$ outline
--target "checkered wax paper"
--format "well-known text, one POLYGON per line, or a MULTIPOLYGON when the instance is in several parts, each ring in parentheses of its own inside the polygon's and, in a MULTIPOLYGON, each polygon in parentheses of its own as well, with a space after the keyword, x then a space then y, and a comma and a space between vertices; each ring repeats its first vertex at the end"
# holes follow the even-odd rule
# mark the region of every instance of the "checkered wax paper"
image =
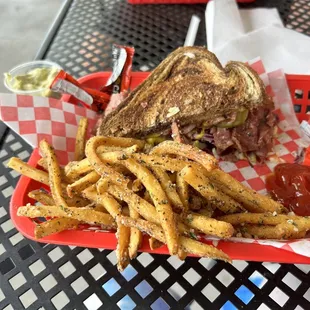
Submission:
POLYGON ((34 148, 38 147, 39 143, 42 139, 46 139, 55 149, 58 158, 61 165, 65 165, 68 161, 73 159, 75 144, 75 138, 77 130, 77 126, 80 118, 86 116, 89 120, 89 130, 93 129, 97 118, 97 114, 91 110, 68 103, 53 99, 44 97, 38 97, 9 94, 0 94, 0 118, 13 130, 34 148))

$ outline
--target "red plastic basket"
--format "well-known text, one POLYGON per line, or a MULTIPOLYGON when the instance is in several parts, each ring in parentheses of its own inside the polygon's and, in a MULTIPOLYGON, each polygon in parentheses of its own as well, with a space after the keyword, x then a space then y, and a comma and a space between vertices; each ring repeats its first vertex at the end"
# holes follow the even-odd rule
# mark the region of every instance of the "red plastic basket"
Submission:
MULTIPOLYGON (((210 0, 126 0, 131 4, 191 4, 206 3, 210 0)), ((242 3, 251 3, 256 1, 254 0, 237 0, 237 2, 242 3)))
POLYGON ((288 85, 291 95, 292 100, 294 104, 295 112, 297 116, 299 121, 308 120, 310 115, 306 114, 310 111, 310 75, 286 75, 288 85))
MULTIPOLYGON (((289 263, 306 263, 310 264, 310 258, 299 255, 294 253, 269 246, 256 244, 238 243, 227 241, 218 241, 218 247, 228 254, 233 259, 237 259, 253 261, 265 261, 289 263)), ((40 242, 57 244, 110 249, 116 249, 116 240, 114 232, 97 232, 86 230, 82 228, 79 230, 70 230, 66 231, 40 239, 40 242)), ((41 184, 26 177, 21 176, 12 197, 10 205, 10 211, 12 220, 17 229, 25 236, 30 239, 34 240, 34 229, 35 223, 31 220, 25 217, 17 217, 17 211, 18 207, 35 202, 28 197, 27 193, 32 190, 40 188, 41 184)), ((297 113, 300 120, 307 118, 305 113, 310 105, 309 92, 310 94, 310 76, 305 76, 287 75, 287 79, 291 92, 294 103, 300 108, 300 112, 297 113), (299 99, 295 99, 295 90, 302 91, 304 96, 299 99)), ((84 77, 78 80, 86 86, 98 89, 105 84, 111 72, 99 72, 84 77)), ((141 83, 149 74, 149 72, 134 72, 132 75, 131 87, 132 89, 141 83)), ((150 250, 147 237, 145 237, 140 251, 163 254, 168 254, 168 248, 164 247, 154 250, 150 250)), ((40 157, 38 150, 34 150, 28 162, 31 166, 38 167, 37 163, 40 157)), ((75 102, 70 96, 63 96, 63 101, 75 102)), ((203 241, 211 245, 211 241, 203 241)))

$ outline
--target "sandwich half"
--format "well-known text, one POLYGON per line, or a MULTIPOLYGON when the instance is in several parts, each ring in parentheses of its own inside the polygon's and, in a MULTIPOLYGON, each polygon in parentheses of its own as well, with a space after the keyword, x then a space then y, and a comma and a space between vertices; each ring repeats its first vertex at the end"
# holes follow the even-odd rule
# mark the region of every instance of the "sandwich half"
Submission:
POLYGON ((223 68, 214 54, 202 47, 181 47, 173 52, 153 71, 149 77, 123 100, 116 110, 104 117, 97 132, 98 135, 142 138, 146 139, 151 143, 156 143, 168 139, 176 139, 181 142, 195 145, 206 151, 212 151, 225 159, 234 160, 242 158, 257 158, 262 161, 272 149, 273 143, 273 137, 276 119, 272 112, 274 108, 272 100, 266 93, 264 85, 257 73, 244 63, 232 61, 223 68))

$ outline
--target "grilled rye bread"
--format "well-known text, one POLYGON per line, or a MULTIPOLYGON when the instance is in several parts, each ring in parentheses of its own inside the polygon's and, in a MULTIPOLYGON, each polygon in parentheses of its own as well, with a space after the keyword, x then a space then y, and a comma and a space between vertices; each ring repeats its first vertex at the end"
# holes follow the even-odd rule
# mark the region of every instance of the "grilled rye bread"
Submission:
MULTIPOLYGON (((117 109, 105 117, 98 130, 97 135, 133 137, 147 138, 150 134, 166 135, 170 133, 172 124, 176 122, 181 131, 189 125, 194 125, 197 132, 202 129, 211 135, 211 128, 216 129, 218 125, 221 129, 231 131, 235 124, 242 125, 235 122, 241 111, 246 111, 246 117, 254 111, 267 107, 268 112, 272 109, 273 105, 266 93, 263 83, 255 71, 245 64, 240 62, 230 62, 223 68, 214 54, 202 47, 181 47, 170 54, 151 74, 143 83, 139 86, 119 105, 117 109)), ((257 150, 244 150, 234 141, 232 145, 228 146, 229 150, 238 149, 242 152, 255 151, 257 150)), ((219 152, 225 152, 227 148, 223 148, 219 152)), ((191 136, 188 140, 195 140, 191 136)))

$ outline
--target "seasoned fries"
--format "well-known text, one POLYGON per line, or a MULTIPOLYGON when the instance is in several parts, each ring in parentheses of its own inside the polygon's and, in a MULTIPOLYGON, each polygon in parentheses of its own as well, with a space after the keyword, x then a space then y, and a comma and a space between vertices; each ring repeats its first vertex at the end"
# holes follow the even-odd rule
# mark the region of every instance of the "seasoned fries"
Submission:
POLYGON ((157 146, 152 149, 151 154, 172 154, 188 158, 200 164, 208 171, 212 170, 218 166, 217 161, 214 157, 201 150, 190 145, 178 143, 174 141, 164 141, 157 146))
POLYGON ((304 228, 308 227, 310 230, 310 218, 307 218, 293 215, 288 215, 273 213, 237 213, 239 214, 234 214, 222 216, 217 218, 218 220, 227 222, 233 225, 239 225, 243 223, 249 224, 264 225, 276 225, 280 224, 284 222, 293 223, 299 223, 304 228))
MULTIPOLYGON (((97 149, 97 160, 99 163, 99 160, 106 164, 114 164, 118 162, 119 158, 126 157, 126 156, 135 152, 139 149, 137 145, 133 145, 120 151, 115 151, 103 153, 99 153, 100 145, 97 149)), ((65 172, 68 177, 71 178, 75 178, 85 173, 92 172, 93 168, 88 158, 86 158, 78 162, 72 162, 68 164, 65 168, 65 172)))
POLYGON ((85 151, 86 137, 88 125, 88 119, 84 117, 80 119, 76 136, 75 146, 75 150, 74 159, 76 161, 82 160, 85 156, 85 151))
POLYGON ((162 155, 150 155, 138 153, 136 153, 131 155, 132 158, 136 159, 139 163, 149 165, 153 167, 158 167, 172 172, 181 170, 190 163, 189 161, 172 158, 162 155))
POLYGON ((189 253, 202 257, 206 257, 215 259, 219 259, 227 262, 231 262, 231 260, 228 255, 227 255, 223 252, 215 247, 209 246, 196 240, 181 236, 180 239, 181 248, 186 252, 189 253))
POLYGON ((282 213, 284 209, 282 205, 266 196, 262 196, 253 190, 245 186, 236 180, 231 176, 218 169, 215 169, 208 173, 207 174, 211 181, 212 181, 226 194, 242 204, 248 211, 257 213, 264 212, 273 212, 282 213))
POLYGON ((116 237, 118 241, 117 244, 116 251, 117 261, 118 259, 117 267, 119 271, 123 271, 126 268, 130 261, 129 252, 129 245, 131 229, 130 228, 125 226, 117 220, 117 230, 116 237))
POLYGON ((40 224, 36 225, 34 232, 34 233, 36 239, 40 239, 50 235, 53 234, 66 230, 71 229, 75 229, 78 227, 79 221, 75 219, 63 218, 57 218, 46 221, 40 224))
MULTIPOLYGON (((64 169, 61 166, 60 168, 61 178, 64 182, 69 184, 74 182, 75 180, 72 178, 68 177, 65 173, 64 169)), ((43 169, 44 167, 44 170, 48 171, 48 166, 46 160, 44 158, 40 158, 38 162, 38 165, 42 167, 43 169)))
POLYGON ((112 184, 109 184, 108 188, 108 192, 116 198, 124 201, 129 205, 127 206, 131 207, 137 211, 141 216, 142 217, 149 221, 153 223, 156 223, 160 225, 160 221, 157 213, 155 207, 135 193, 131 190, 127 188, 112 184))
POLYGON ((56 204, 63 207, 68 207, 67 203, 64 198, 62 194, 61 183, 61 176, 60 169, 56 156, 52 147, 48 144, 46 140, 42 140, 40 143, 40 149, 43 154, 43 155, 46 160, 48 166, 49 178, 49 183, 51 190, 52 196, 56 204))
POLYGON ((286 227, 282 226, 284 224, 280 224, 276 226, 266 225, 246 225, 238 227, 236 231, 238 237, 238 233, 239 234, 246 238, 263 239, 297 239, 305 237, 306 233, 306 231, 302 231, 286 229, 286 227))
POLYGON ((215 219, 211 218, 208 218, 205 216, 193 213, 189 213, 184 221, 184 223, 191 227, 200 231, 207 235, 211 235, 220 237, 221 238, 228 238, 232 236, 234 232, 234 229, 232 225, 223 221, 219 221, 215 219))
MULTIPOLYGON (((224 253, 222 251, 210 246, 184 236, 180 236, 179 240, 181 248, 186 252, 202 257, 206 257, 216 259, 220 259, 229 262, 231 261, 229 257, 224 253)), ((166 243, 165 235, 163 230, 158 225, 139 219, 135 220, 129 217, 121 216, 120 220, 122 224, 130 227, 135 227, 144 232, 145 232, 154 238, 162 242, 162 243, 166 243)))
POLYGON ((68 185, 67 188, 67 192, 69 197, 71 197, 76 193, 80 192, 94 184, 100 179, 100 177, 96 171, 91 171, 86 175, 73 183, 68 185))
POLYGON ((237 227, 236 230, 236 234, 237 238, 240 234, 243 237, 247 238, 262 239, 279 239, 283 238, 284 234, 284 232, 279 229, 275 226, 265 225, 242 225, 244 226, 237 227))
POLYGON ((188 199, 189 201, 189 186, 179 172, 176 176, 176 188, 183 205, 183 214, 185 214, 188 212, 189 204, 188 199))
POLYGON ((29 165, 18 158, 12 157, 7 164, 9 168, 13 169, 21 174, 41 183, 45 185, 49 185, 49 177, 47 172, 37 169, 29 165))
POLYGON ((33 199, 42 204, 47 205, 53 205, 55 204, 54 200, 51 195, 42 190, 34 190, 28 193, 28 197, 32 198, 33 199))
MULTIPOLYGON (((34 233, 36 239, 40 239, 49 235, 53 234, 69 229, 73 229, 77 228, 78 224, 80 223, 78 220, 66 218, 56 218, 41 223, 36 225, 34 233)), ((41 190, 35 190, 28 193, 29 197, 44 205, 53 205, 55 204, 54 200, 51 195, 41 190)))
POLYGON ((181 248, 178 250, 178 258, 181 260, 185 260, 187 256, 187 252, 185 251, 181 248))
POLYGON ((48 206, 42 205, 38 206, 34 206, 28 205, 30 206, 23 206, 18 209, 18 216, 24 216, 32 218, 43 217, 61 217, 73 219, 86 223, 96 225, 96 224, 103 225, 106 227, 115 228, 116 225, 112 217, 108 214, 93 210, 89 208, 82 208, 64 207, 62 208, 58 206, 48 206))
POLYGON ((239 211, 244 208, 237 202, 228 196, 222 193, 218 190, 215 187, 202 172, 195 170, 190 166, 185 166, 180 173, 181 177, 204 197, 215 207, 226 213, 234 213, 239 211))
POLYGON ((152 167, 151 169, 154 174, 157 178, 166 194, 169 201, 173 208, 174 212, 179 213, 184 210, 183 209, 183 204, 176 190, 176 184, 173 184, 169 176, 165 171, 160 168, 156 167, 152 167))
POLYGON ((177 254, 178 248, 178 233, 173 212, 166 195, 158 181, 147 168, 146 168, 133 159, 124 160, 124 164, 136 177, 140 179, 143 184, 150 194, 157 211, 166 237, 167 243, 168 248, 171 255, 177 254))
POLYGON ((310 228, 310 219, 309 219, 305 217, 297 217, 294 219, 290 219, 277 225, 276 227, 280 230, 284 232, 284 236, 283 238, 291 239, 295 239, 296 234, 303 232, 307 232, 310 228))
POLYGON ((100 179, 97 184, 97 188, 98 194, 97 202, 103 205, 106 209, 111 215, 117 223, 117 231, 116 236, 118 241, 116 250, 116 254, 118 261, 117 267, 120 272, 125 269, 129 263, 130 260, 129 249, 131 233, 131 229, 122 225, 118 220, 118 216, 122 213, 122 209, 120 205, 110 194, 106 192, 106 188, 107 188, 105 179, 100 179))
MULTIPOLYGON (((130 234, 129 251, 129 255, 130 259, 134 259, 136 256, 139 249, 141 245, 143 236, 142 235, 141 231, 134 227, 131 227, 130 230, 130 234)), ((133 207, 129 206, 129 216, 134 219, 138 219, 140 217, 139 214, 133 207)))
MULTIPOLYGON (((125 201, 128 205, 137 211, 141 217, 152 223, 155 223, 161 226, 161 222, 159 218, 156 210, 154 206, 144 199, 139 196, 128 188, 123 188, 117 185, 109 185, 108 190, 109 193, 118 199, 125 201)), ((179 232, 187 234, 189 233, 189 229, 183 222, 177 222, 179 232)))
POLYGON ((128 182, 123 175, 114 170, 109 166, 106 164, 104 164, 98 155, 96 151, 99 146, 104 144, 108 142, 109 140, 114 138, 104 137, 92 137, 87 143, 85 152, 88 160, 91 165, 98 174, 104 177, 109 177, 114 183, 118 184, 127 185, 128 182))
POLYGON ((200 234, 226 239, 233 236, 249 238, 274 239, 290 239, 303 238, 310 229, 310 218, 287 214, 287 210, 280 204, 246 187, 218 168, 216 159, 194 147, 171 141, 165 141, 143 153, 145 141, 127 138, 105 137, 94 137, 86 142, 86 120, 81 119, 77 135, 75 161, 68 163, 63 169, 59 165, 53 149, 44 139, 39 146, 44 157, 37 162, 47 171, 40 170, 30 166, 17 158, 10 158, 9 167, 34 180, 50 187, 51 194, 39 189, 28 192, 29 197, 43 205, 28 205, 19 207, 17 215, 31 218, 46 217, 47 221, 35 225, 34 237, 38 239, 69 229, 81 229, 81 224, 98 225, 107 230, 116 230, 117 244, 116 248, 117 266, 120 271, 124 270, 131 260, 135 258, 141 246, 144 232, 149 236, 149 247, 153 250, 166 244, 170 254, 183 259, 189 254, 223 260, 228 262, 232 261, 226 254, 214 247, 201 242, 200 234))

